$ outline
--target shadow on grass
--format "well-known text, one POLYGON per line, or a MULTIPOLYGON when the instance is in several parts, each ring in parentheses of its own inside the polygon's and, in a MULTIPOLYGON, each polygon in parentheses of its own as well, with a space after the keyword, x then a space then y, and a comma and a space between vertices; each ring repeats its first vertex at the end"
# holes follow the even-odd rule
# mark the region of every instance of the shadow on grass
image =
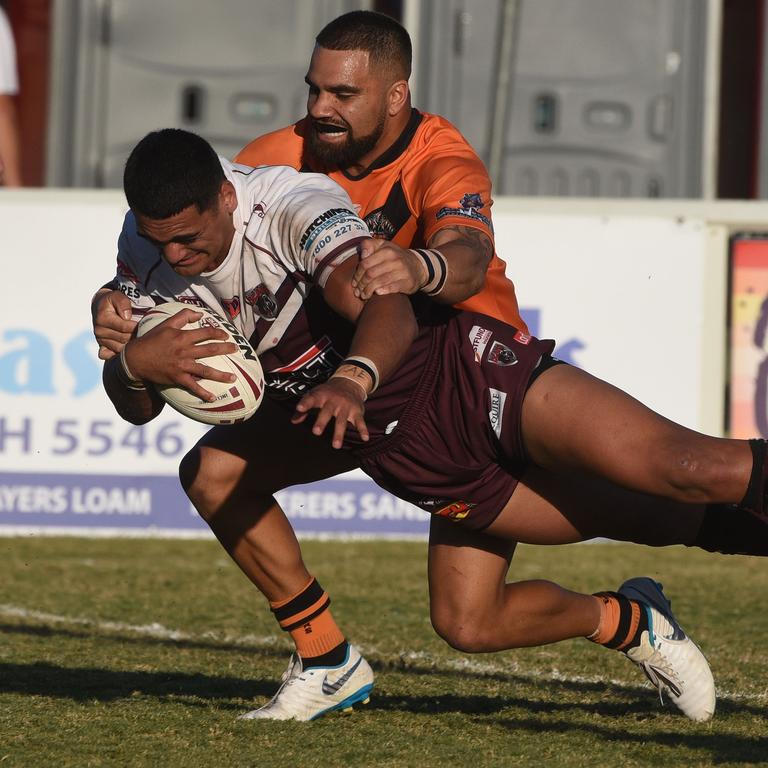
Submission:
MULTIPOLYGON (((561 712, 577 712, 609 718, 634 718, 637 722, 662 717, 672 717, 687 725, 691 723, 669 702, 662 709, 655 691, 645 688, 617 685, 612 683, 598 684, 556 681, 546 681, 546 698, 527 697, 501 694, 492 696, 451 694, 428 696, 394 696, 375 693, 370 705, 372 710, 405 711, 421 714, 459 713, 480 715, 518 708, 534 714, 549 715, 561 712), (558 699, 558 695, 574 697, 558 699)), ((768 716, 768 707, 753 706, 742 702, 718 701, 716 717, 723 718, 729 715, 758 717, 764 719, 768 716)), ((536 684, 522 678, 518 684, 529 687, 536 684)), ((768 738, 764 743, 766 756, 768 756, 768 738)))
POLYGON ((139 696, 153 696, 161 699, 182 697, 186 705, 205 706, 215 701, 219 705, 239 709, 243 708, 242 700, 249 700, 258 697, 271 697, 276 689, 276 680, 245 680, 241 678, 172 672, 122 671, 83 667, 64 667, 42 662, 29 664, 0 663, 0 693, 13 693, 70 699, 79 702, 95 701, 107 702, 139 696))
MULTIPOLYGON (((161 699, 183 699, 184 704, 204 706, 213 702, 228 707, 242 709, 242 701, 262 697, 271 697, 280 683, 276 680, 248 680, 240 678, 162 671, 107 670, 102 668, 61 666, 46 662, 24 663, 0 663, 0 692, 63 698, 81 702, 94 701, 107 702, 139 696, 149 696, 161 699)), ((632 706, 620 700, 612 704, 583 702, 574 703, 499 695, 465 695, 395 696, 374 692, 368 711, 407 712, 424 715, 459 713, 467 715, 488 715, 520 707, 531 713, 548 714, 579 710, 585 713, 616 717, 633 711, 632 706)), ((635 711, 647 715, 645 707, 637 706, 635 711)), ((578 684, 570 684, 569 689, 578 689, 578 684)), ((530 685, 530 680, 519 683, 530 685)), ((553 691, 547 686, 548 695, 553 691)))
MULTIPOLYGON (((665 724, 644 720, 640 723, 633 719, 631 710, 621 721, 617 721, 615 727, 606 727, 592 723, 559 721, 544 721, 528 718, 513 717, 494 720, 495 724, 518 734, 523 730, 544 737, 551 735, 566 735, 570 733, 589 734, 599 740, 621 743, 625 745, 635 744, 639 746, 662 747, 677 751, 682 747, 709 753, 709 762, 714 765, 721 763, 766 765, 766 757, 768 753, 768 739, 718 732, 711 725, 701 724, 696 732, 663 730, 665 724)), ((483 720, 483 724, 488 725, 488 720, 483 720)), ((657 755, 653 762, 660 760, 657 755)))
MULTIPOLYGON (((420 664, 409 661, 368 659, 379 676, 393 674, 434 678, 435 686, 455 687, 455 680, 488 681, 508 685, 510 690, 488 695, 463 695, 397 696, 374 692, 370 710, 423 714, 460 713, 470 715, 487 715, 505 711, 511 714, 501 722, 512 729, 519 722, 511 711, 517 708, 539 715, 579 712, 609 718, 620 718, 620 722, 678 716, 671 704, 661 711, 656 692, 644 685, 623 685, 611 682, 541 678, 512 673, 440 668, 440 664, 420 664), (542 698, 515 696, 515 690, 542 686, 542 698)), ((192 706, 204 706, 212 701, 224 702, 227 707, 242 709, 242 702, 260 697, 271 698, 280 682, 276 679, 258 680, 161 671, 155 672, 109 670, 96 668, 71 668, 48 663, 15 664, 0 662, 0 692, 63 697, 78 701, 107 701, 139 695, 173 698, 182 697, 192 706)), ((79 629, 17 624, 0 624, 0 633, 79 640, 93 638, 141 647, 169 646, 181 649, 199 649, 230 653, 250 653, 287 659, 289 652, 284 648, 267 644, 230 642, 214 639, 162 638, 85 628, 79 629)), ((717 705, 718 716, 751 716, 765 720, 768 715, 768 707, 722 698, 717 705)), ((531 720, 543 731, 571 728, 591 728, 573 722, 561 724, 531 720)), ((768 740, 753 740, 762 751, 763 759, 768 753, 768 740)), ((711 734, 710 739, 725 739, 729 737, 711 734)))

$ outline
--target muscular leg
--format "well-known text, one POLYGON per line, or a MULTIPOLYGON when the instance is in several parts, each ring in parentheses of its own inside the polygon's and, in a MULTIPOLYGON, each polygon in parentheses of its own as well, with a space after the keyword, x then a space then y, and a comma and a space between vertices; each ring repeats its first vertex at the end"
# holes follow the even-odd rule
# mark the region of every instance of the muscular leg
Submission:
POLYGON ((593 597, 568 591, 550 582, 534 581, 505 584, 505 577, 516 544, 482 532, 462 530, 460 526, 442 518, 434 518, 431 523, 428 566, 431 620, 436 632, 453 647, 464 652, 487 652, 554 642, 568 637, 588 635, 596 628, 600 617, 599 605, 593 597))
POLYGON ((508 505, 511 510, 501 524, 499 520, 484 532, 469 531, 451 520, 433 518, 430 530, 429 565, 430 602, 433 627, 453 647, 466 652, 486 652, 541 644, 591 634, 599 619, 599 605, 592 596, 578 594, 546 581, 506 583, 506 574, 517 541, 535 544, 562 544, 602 537, 651 545, 692 544, 700 527, 705 508, 700 505, 684 505, 626 491, 597 478, 551 473, 532 466, 520 482, 508 505))
POLYGON ((311 482, 351 470, 356 464, 346 452, 336 451, 305 428, 290 424, 288 414, 266 399, 255 416, 244 424, 215 428, 209 431, 183 460, 180 469, 181 481, 192 503, 229 554, 248 577, 271 602, 279 601, 297 593, 307 584, 310 576, 303 562, 299 545, 292 527, 273 495, 277 491, 294 484, 311 482))
POLYGON ((601 476, 622 487, 685 503, 739 503, 747 490, 753 463, 749 442, 710 437, 680 426, 660 416, 620 390, 572 366, 560 365, 548 369, 533 382, 524 399, 522 410, 522 427, 524 444, 533 463, 547 469, 582 471, 601 476))

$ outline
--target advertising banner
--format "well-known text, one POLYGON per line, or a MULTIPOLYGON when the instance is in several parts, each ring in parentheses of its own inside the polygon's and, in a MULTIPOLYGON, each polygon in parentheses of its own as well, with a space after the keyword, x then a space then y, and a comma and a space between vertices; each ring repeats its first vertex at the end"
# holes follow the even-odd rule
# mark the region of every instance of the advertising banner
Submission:
MULTIPOLYGON (((0 191, 0 251, 6 272, 0 293, 0 532, 37 531, 139 534, 210 535, 182 491, 176 474, 179 460, 207 428, 166 407, 158 419, 139 427, 120 420, 101 387, 101 367, 91 329, 90 296, 114 274, 115 243, 126 208, 121 194, 104 191, 23 190, 18 192, 0 191)), ((711 234, 701 222, 677 222, 671 219, 610 219, 561 215, 521 216, 501 211, 496 218, 497 244, 517 285, 523 315, 535 334, 558 339, 557 355, 627 389, 668 416, 700 430, 712 420, 702 396, 702 381, 717 379, 703 374, 722 340, 709 334, 707 317, 715 316, 714 325, 724 329, 725 288, 721 306, 711 303, 708 252, 711 234)), ((359 471, 323 482, 284 490, 278 496, 299 535, 424 537, 428 529, 428 514, 381 491, 359 471)))

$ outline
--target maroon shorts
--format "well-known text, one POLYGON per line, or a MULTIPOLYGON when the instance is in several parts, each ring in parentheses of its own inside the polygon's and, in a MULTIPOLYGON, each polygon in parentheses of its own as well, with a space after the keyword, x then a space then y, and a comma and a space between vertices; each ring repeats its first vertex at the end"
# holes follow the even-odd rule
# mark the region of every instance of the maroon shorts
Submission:
POLYGON ((540 364, 549 365, 554 341, 536 339, 486 315, 463 312, 433 331, 432 349, 427 357, 422 378, 390 434, 371 445, 354 451, 362 469, 381 487, 433 514, 451 518, 475 529, 485 528, 495 519, 511 496, 527 459, 521 432, 521 412, 524 395, 540 364))

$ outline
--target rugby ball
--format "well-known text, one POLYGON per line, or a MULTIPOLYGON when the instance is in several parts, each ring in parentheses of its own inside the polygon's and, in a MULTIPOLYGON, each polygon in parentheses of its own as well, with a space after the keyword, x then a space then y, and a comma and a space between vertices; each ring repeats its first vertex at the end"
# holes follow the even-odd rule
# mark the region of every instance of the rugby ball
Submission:
MULTIPOLYGON (((210 310, 180 302, 168 302, 154 306, 140 319, 136 335, 140 337, 164 321, 185 309, 191 309, 202 314, 200 318, 185 325, 183 331, 207 327, 220 328, 228 334, 228 341, 237 344, 238 350, 228 355, 216 355, 199 360, 208 366, 236 375, 234 384, 201 379, 199 384, 216 396, 213 402, 203 401, 185 388, 168 385, 156 385, 157 390, 166 402, 182 414, 202 423, 217 425, 235 424, 250 418, 261 404, 265 387, 263 370, 256 354, 249 342, 242 336, 234 325, 210 310)), ((202 346, 211 342, 201 342, 202 346)))

